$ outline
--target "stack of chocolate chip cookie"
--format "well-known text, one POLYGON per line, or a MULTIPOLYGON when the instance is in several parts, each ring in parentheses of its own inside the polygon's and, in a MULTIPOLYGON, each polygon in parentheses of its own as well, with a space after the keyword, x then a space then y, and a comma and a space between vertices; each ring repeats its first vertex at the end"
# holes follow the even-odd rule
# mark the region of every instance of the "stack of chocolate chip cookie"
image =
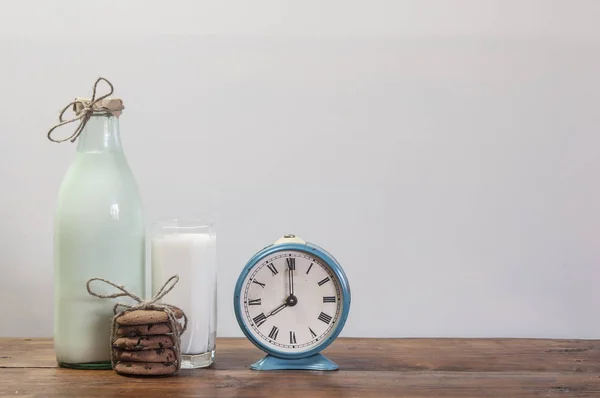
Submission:
MULTIPOLYGON (((129 375, 145 376, 168 375, 176 373, 179 368, 180 354, 177 349, 182 328, 179 322, 172 323, 169 319, 167 312, 158 310, 134 310, 125 312, 115 319, 112 346, 112 350, 114 369, 117 373, 129 375)), ((180 309, 173 307, 175 318, 179 320, 183 317, 183 313, 180 309)))

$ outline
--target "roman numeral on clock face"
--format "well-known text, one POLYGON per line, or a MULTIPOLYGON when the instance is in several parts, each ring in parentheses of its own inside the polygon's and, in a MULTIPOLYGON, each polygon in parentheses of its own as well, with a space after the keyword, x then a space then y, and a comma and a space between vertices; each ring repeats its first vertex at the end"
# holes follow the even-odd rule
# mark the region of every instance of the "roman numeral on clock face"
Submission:
POLYGON ((257 281, 258 280, 254 280, 251 282, 259 285, 263 288, 266 286, 265 284, 257 281))
POLYGON ((310 271, 313 265, 313 264, 312 262, 306 272, 306 274, 309 274, 310 271))
POLYGON ((296 339, 295 332, 291 331, 289 332, 290 334, 290 344, 295 344, 297 343, 296 339))
POLYGON ((261 300, 260 298, 258 299, 254 299, 248 300, 248 305, 261 305, 261 300))
POLYGON ((313 338, 317 337, 317 335, 309 326, 309 330, 313 338))
POLYGON ((318 285, 321 286, 331 280, 329 279, 331 278, 327 277, 322 280, 318 282, 318 285))
POLYGON ((327 324, 331 323, 332 317, 327 314, 326 314, 323 312, 321 312, 318 318, 320 320, 327 324))
POLYGON ((335 303, 336 301, 336 297, 334 296, 325 296, 327 297, 323 297, 323 303, 335 303))
POLYGON ((289 269, 290 270, 295 270, 295 258, 286 258, 286 262, 289 269))
POLYGON ((279 329, 275 326, 273 326, 270 333, 269 334, 269 338, 276 340, 278 333, 279 329))
POLYGON ((266 320, 267 318, 264 313, 262 313, 257 316, 253 318, 253 320, 257 327, 258 327, 263 324, 266 320))
POLYGON ((271 270, 272 274, 273 275, 274 275, 278 274, 278 271, 275 267, 273 263, 271 263, 266 266, 271 270))

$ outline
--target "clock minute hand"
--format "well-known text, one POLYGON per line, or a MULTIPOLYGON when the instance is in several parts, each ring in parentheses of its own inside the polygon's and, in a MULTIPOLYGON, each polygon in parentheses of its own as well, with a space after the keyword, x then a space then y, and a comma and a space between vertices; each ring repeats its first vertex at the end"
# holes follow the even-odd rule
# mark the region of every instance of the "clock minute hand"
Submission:
POLYGON ((288 282, 289 286, 290 296, 292 296, 294 295, 293 270, 291 267, 288 267, 288 282))
POLYGON ((294 278, 295 262, 295 258, 287 258, 286 260, 288 271, 288 280, 290 296, 294 296, 294 278))

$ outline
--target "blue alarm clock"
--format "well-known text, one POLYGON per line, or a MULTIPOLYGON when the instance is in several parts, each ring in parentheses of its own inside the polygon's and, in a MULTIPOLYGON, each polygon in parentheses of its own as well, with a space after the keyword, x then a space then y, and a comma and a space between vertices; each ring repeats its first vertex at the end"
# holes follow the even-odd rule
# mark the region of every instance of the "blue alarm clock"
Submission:
POLYGON ((250 259, 239 276, 234 293, 234 307, 237 320, 246 337, 268 355, 250 366, 253 370, 277 370, 288 369, 311 370, 336 370, 339 366, 320 353, 333 342, 342 330, 349 312, 351 297, 349 284, 341 265, 326 251, 293 235, 286 235, 273 244, 261 250, 250 259))

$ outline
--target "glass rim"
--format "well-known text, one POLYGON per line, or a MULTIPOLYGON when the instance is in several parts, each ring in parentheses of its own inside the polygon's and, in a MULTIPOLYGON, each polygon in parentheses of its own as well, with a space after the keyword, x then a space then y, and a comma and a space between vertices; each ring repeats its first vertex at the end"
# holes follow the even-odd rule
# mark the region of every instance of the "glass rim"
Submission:
POLYGON ((182 218, 176 217, 174 218, 170 218, 160 219, 155 221, 151 224, 153 228, 170 229, 205 229, 214 230, 215 222, 204 217, 196 217, 182 218))

